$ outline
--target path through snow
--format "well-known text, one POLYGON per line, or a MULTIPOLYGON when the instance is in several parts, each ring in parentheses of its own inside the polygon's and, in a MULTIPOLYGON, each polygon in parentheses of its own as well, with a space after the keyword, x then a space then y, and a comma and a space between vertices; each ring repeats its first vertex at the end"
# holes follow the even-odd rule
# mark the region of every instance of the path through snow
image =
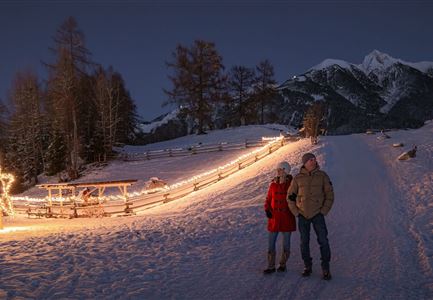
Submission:
POLYGON ((0 243, 0 297, 57 298, 81 298, 212 299, 259 299, 270 298, 293 299, 425 299, 433 298, 432 279, 426 271, 421 271, 419 252, 408 228, 409 222, 403 198, 382 161, 365 142, 361 135, 339 137, 328 137, 314 149, 304 140, 287 146, 259 162, 208 188, 197 192, 183 199, 145 211, 141 216, 101 220, 103 224, 89 226, 89 231, 81 220, 64 220, 76 226, 73 230, 61 228, 57 232, 35 237, 24 237, 18 240, 11 239, 0 243), (284 159, 298 168, 301 154, 311 150, 318 154, 318 160, 334 182, 336 200, 333 209, 327 218, 332 254, 331 266, 334 279, 327 283, 320 279, 318 247, 313 235, 311 242, 314 268, 311 278, 300 278, 301 264, 298 233, 292 234, 292 256, 289 260, 287 273, 263 276, 267 240, 266 221, 262 208, 265 194, 276 164, 284 159))

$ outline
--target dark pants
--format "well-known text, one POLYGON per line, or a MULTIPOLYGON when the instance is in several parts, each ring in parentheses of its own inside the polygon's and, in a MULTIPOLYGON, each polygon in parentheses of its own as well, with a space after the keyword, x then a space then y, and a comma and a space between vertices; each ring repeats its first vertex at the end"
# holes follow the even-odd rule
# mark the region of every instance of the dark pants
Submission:
POLYGON ((331 254, 329 243, 327 237, 328 233, 325 221, 324 215, 320 213, 311 218, 312 219, 307 219, 301 215, 298 216, 298 224, 300 233, 301 241, 301 250, 302 258, 304 262, 305 266, 311 268, 312 264, 312 259, 310 255, 310 249, 309 245, 310 239, 310 228, 312 223, 317 237, 317 240, 320 246, 321 258, 321 265, 323 270, 329 270, 329 265, 331 254))

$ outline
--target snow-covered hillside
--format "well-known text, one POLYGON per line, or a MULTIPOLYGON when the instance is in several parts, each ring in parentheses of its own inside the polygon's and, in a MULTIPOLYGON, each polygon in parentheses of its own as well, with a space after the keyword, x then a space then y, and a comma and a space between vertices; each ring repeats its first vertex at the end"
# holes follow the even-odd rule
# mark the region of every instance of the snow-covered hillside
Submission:
POLYGON ((167 141, 150 144, 143 146, 126 146, 121 150, 128 152, 143 152, 149 150, 155 150, 181 148, 185 148, 198 145, 199 144, 214 144, 222 142, 233 143, 242 142, 248 139, 251 140, 259 139, 264 136, 278 136, 281 130, 285 132, 291 129, 286 126, 277 124, 268 124, 261 126, 253 125, 229 128, 221 130, 209 131, 209 133, 201 135, 190 135, 167 141))
MULTIPOLYGON (((391 139, 379 140, 373 135, 330 136, 322 138, 317 146, 311 146, 306 139, 290 144, 251 166, 205 189, 196 192, 182 199, 149 209, 138 216, 98 219, 48 220, 31 220, 20 218, 6 220, 6 229, 0 235, 0 298, 145 299, 272 299, 433 299, 433 141, 433 121, 418 130, 390 132, 391 139), (312 237, 313 275, 309 278, 301 278, 302 263, 300 255, 298 233, 292 234, 292 252, 286 273, 263 276, 262 271, 265 266, 267 243, 266 219, 263 210, 264 197, 276 165, 283 160, 290 162, 294 174, 300 169, 300 157, 307 151, 315 152, 321 166, 330 176, 334 185, 336 198, 334 206, 327 218, 332 253, 331 268, 334 277, 329 283, 320 279, 320 265, 318 245, 312 237), (419 147, 416 158, 406 161, 396 161, 397 156, 404 150, 411 148, 413 143, 419 147), (391 147, 396 142, 405 143, 405 149, 391 147)), ((194 161, 194 169, 207 164, 208 156, 204 153, 194 161)))
MULTIPOLYGON (((115 180, 132 179, 139 180, 128 190, 131 192, 137 192, 143 189, 146 182, 152 177, 157 177, 170 184, 178 182, 225 164, 252 150, 250 149, 235 150, 188 156, 172 157, 168 157, 156 160, 155 159, 124 162, 125 161, 113 161, 108 166, 101 168, 94 168, 84 176, 75 182, 85 182, 115 180)), ((192 146, 225 143, 245 142, 246 139, 253 140, 258 140, 264 137, 274 137, 279 136, 281 129, 284 133, 290 129, 287 126, 275 124, 270 124, 262 126, 246 126, 221 130, 210 131, 207 135, 191 135, 167 141, 140 146, 127 146, 118 149, 119 152, 128 153, 144 153, 149 150, 158 150, 182 148, 187 148, 192 146)), ((46 190, 33 187, 19 196, 45 197, 47 193, 46 190)), ((41 178, 41 183, 50 182, 58 182, 58 177, 51 178, 41 178)), ((117 188, 113 190, 107 190, 105 194, 118 193, 117 188)))

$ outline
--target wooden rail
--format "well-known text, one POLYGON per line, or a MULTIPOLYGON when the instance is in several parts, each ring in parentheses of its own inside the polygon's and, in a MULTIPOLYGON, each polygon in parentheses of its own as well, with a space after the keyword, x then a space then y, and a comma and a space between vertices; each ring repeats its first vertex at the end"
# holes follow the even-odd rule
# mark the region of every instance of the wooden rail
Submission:
POLYGON ((205 153, 223 151, 236 150, 255 147, 259 147, 263 146, 269 142, 261 140, 245 140, 245 142, 239 143, 225 143, 211 144, 195 145, 190 147, 184 148, 178 148, 155 150, 150 150, 145 152, 137 153, 121 153, 118 157, 126 161, 145 160, 155 159, 169 157, 187 156, 201 153, 205 153))
POLYGON ((125 180, 106 182, 58 184, 48 184, 38 186, 49 190, 73 190, 74 196, 77 188, 100 187, 117 187, 121 186, 125 187, 123 191, 123 199, 106 201, 100 201, 104 194, 99 191, 98 200, 90 205, 83 205, 75 200, 74 197, 66 197, 64 201, 56 202, 48 199, 43 205, 39 205, 32 209, 30 205, 14 205, 17 212, 25 212, 30 216, 33 210, 35 216, 40 216, 47 209, 46 217, 70 217, 68 218, 87 216, 104 216, 132 214, 142 210, 147 209, 157 204, 169 202, 184 197, 193 192, 204 188, 210 185, 226 178, 244 168, 253 164, 277 150, 289 142, 297 141, 298 137, 289 137, 281 140, 275 141, 266 146, 259 149, 252 154, 241 159, 229 166, 223 169, 219 169, 202 176, 198 179, 187 181, 183 184, 166 189, 150 194, 127 194, 126 187, 134 184, 137 180, 125 180))

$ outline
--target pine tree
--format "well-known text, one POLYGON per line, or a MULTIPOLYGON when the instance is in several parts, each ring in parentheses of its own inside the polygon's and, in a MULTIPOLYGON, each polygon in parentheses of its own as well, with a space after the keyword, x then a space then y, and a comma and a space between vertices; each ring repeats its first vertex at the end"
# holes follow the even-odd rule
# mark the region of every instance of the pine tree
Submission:
POLYGON ((205 133, 205 126, 212 126, 212 115, 215 109, 215 104, 221 101, 226 94, 225 77, 222 73, 224 67, 222 63, 222 58, 218 53, 213 43, 200 40, 196 40, 190 48, 180 45, 177 46, 176 50, 173 54, 173 61, 166 64, 173 69, 174 75, 169 77, 174 87, 170 91, 164 90, 169 98, 166 104, 170 103, 179 105, 183 107, 185 113, 194 120, 199 134, 205 133))
POLYGON ((229 78, 228 83, 230 90, 231 94, 231 98, 234 102, 233 109, 235 112, 235 119, 238 123, 236 124, 244 125, 247 123, 251 122, 251 118, 250 113, 253 109, 254 103, 252 103, 253 85, 255 81, 255 76, 254 69, 248 68, 244 66, 233 66, 229 73, 229 78))
POLYGON ((325 113, 325 107, 324 103, 320 102, 315 102, 308 108, 304 116, 303 123, 304 128, 305 132, 305 137, 310 137, 313 143, 317 138, 319 134, 321 125, 323 125, 323 120, 325 113))
POLYGON ((135 141, 136 136, 138 120, 137 109, 136 105, 129 92, 126 88, 125 83, 120 73, 114 72, 112 79, 113 84, 116 88, 117 94, 119 95, 115 96, 119 99, 120 104, 119 106, 118 117, 120 121, 117 124, 115 134, 113 134, 114 140, 114 144, 119 143, 131 143, 135 141))
POLYGON ((95 80, 93 75, 85 75, 80 78, 79 89, 79 95, 82 97, 78 109, 79 118, 80 122, 78 127, 80 139, 82 145, 80 149, 80 157, 84 159, 88 163, 99 161, 103 154, 102 141, 103 140, 98 138, 97 120, 98 113, 96 105, 94 101, 95 80))
POLYGON ((0 167, 4 163, 3 159, 5 154, 7 137, 7 125, 8 127, 7 118, 7 112, 8 112, 7 108, 3 103, 1 99, 0 100, 0 167))
POLYGON ((50 143, 48 146, 44 156, 46 161, 46 165, 45 172, 49 177, 63 171, 66 167, 65 161, 66 162, 65 158, 67 154, 66 143, 61 132, 54 128, 51 132, 50 143))
POLYGON ((22 176, 22 180, 30 184, 34 184, 38 182, 38 175, 43 171, 44 167, 43 152, 44 154, 44 141, 46 125, 42 108, 43 104, 42 95, 36 75, 30 72, 18 73, 15 78, 11 95, 11 100, 13 107, 13 112, 11 116, 9 129, 8 160, 13 163, 16 171, 22 176))
POLYGON ((52 49, 57 58, 56 63, 52 65, 48 65, 50 71, 48 85, 49 110, 52 118, 53 130, 63 135, 66 149, 66 167, 68 170, 69 176, 73 179, 78 177, 79 155, 82 150, 82 139, 80 127, 82 116, 80 113, 80 106, 83 106, 88 100, 80 93, 82 90, 80 86, 81 79, 87 75, 87 69, 91 64, 89 60, 90 52, 85 48, 84 41, 84 34, 80 31, 74 18, 69 17, 58 29, 54 38, 55 48, 52 49))
POLYGON ((111 155, 113 147, 118 142, 124 143, 132 141, 134 132, 136 127, 136 107, 124 85, 124 82, 121 75, 115 72, 111 67, 106 71, 101 66, 96 72, 94 76, 94 104, 96 108, 96 130, 95 141, 98 139, 102 146, 99 148, 104 156, 111 155))
POLYGON ((257 74, 255 88, 255 99, 257 104, 259 108, 259 113, 260 117, 259 122, 264 125, 265 115, 265 107, 271 104, 276 94, 275 86, 276 82, 274 79, 274 70, 272 64, 267 60, 265 60, 260 62, 256 68, 257 74))

